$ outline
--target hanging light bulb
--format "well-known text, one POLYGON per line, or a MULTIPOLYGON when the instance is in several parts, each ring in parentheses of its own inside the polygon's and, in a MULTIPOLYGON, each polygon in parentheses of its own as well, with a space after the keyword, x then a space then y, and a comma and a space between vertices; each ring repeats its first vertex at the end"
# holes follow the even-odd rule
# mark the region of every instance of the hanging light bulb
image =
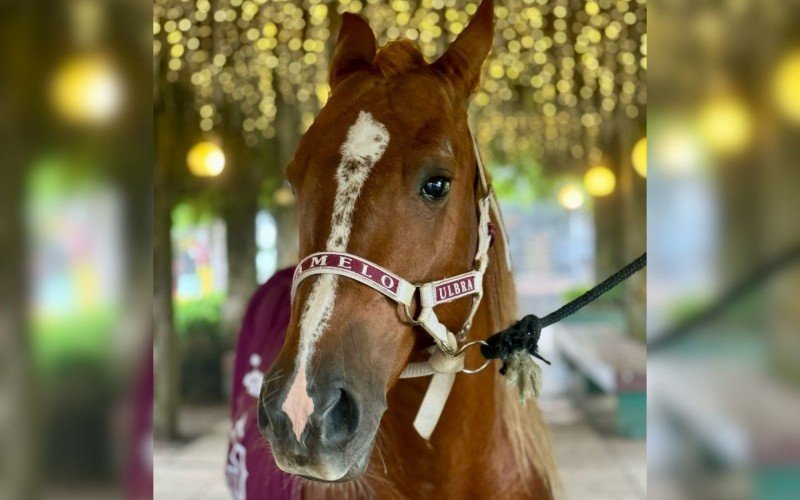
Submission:
POLYGON ((201 141, 193 146, 189 151, 187 155, 187 164, 190 170, 194 175, 202 177, 213 177, 219 175, 224 169, 226 160, 225 155, 221 148, 216 143, 209 141, 201 141))
POLYGON ((118 113, 122 99, 122 82, 117 70, 107 57, 93 53, 73 57, 59 67, 50 84, 50 96, 54 107, 62 117, 72 122, 83 124, 100 124, 108 121, 118 113))

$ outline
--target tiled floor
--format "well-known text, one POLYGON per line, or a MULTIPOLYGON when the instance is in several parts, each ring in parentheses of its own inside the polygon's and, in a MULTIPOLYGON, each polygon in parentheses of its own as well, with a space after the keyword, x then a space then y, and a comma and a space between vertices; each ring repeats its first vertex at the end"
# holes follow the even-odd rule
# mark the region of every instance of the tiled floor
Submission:
MULTIPOLYGON (((644 440, 629 440, 601 434, 588 424, 566 399, 556 399, 540 402, 550 424, 566 498, 582 500, 624 500, 646 498, 646 445, 644 440)), ((229 426, 226 416, 227 408, 187 409, 183 424, 187 434, 201 433, 198 438, 182 443, 156 443, 154 457, 154 487, 157 499, 230 499, 223 473, 229 426)))
POLYGON ((540 403, 549 421, 566 499, 616 500, 645 499, 647 486, 646 440, 633 440, 602 434, 586 422, 565 398, 540 403))
POLYGON ((182 431, 189 436, 198 436, 191 440, 181 443, 170 443, 156 442, 154 448, 154 491, 156 499, 182 500, 197 499, 230 499, 231 497, 224 479, 224 471, 228 441, 228 431, 230 427, 227 407, 216 408, 194 408, 184 409, 181 421, 182 431))

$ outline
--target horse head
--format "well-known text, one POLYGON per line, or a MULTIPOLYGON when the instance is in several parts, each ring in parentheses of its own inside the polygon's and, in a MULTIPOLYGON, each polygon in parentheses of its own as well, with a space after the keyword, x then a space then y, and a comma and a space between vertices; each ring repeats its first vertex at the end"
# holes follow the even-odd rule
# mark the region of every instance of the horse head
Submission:
MULTIPOLYGON (((407 40, 395 41, 379 48, 367 22, 356 15, 344 14, 329 73, 331 96, 302 139, 285 172, 298 198, 300 256, 321 252, 346 252, 366 258, 412 283, 426 282, 471 271, 478 241, 477 201, 481 195, 475 155, 467 121, 467 102, 478 83, 483 62, 492 48, 494 22, 492 0, 484 0, 470 23, 437 61, 428 64, 415 44, 407 40)), ((317 480, 338 481, 358 478, 367 466, 381 419, 387 407, 387 395, 410 360, 431 344, 431 339, 406 319, 403 309, 376 290, 340 276, 322 273, 300 283, 294 296, 286 343, 262 386, 259 407, 259 426, 270 444, 277 465, 286 472, 317 480)), ((452 332, 460 329, 470 311, 470 301, 455 301, 437 308, 438 319, 452 332)))

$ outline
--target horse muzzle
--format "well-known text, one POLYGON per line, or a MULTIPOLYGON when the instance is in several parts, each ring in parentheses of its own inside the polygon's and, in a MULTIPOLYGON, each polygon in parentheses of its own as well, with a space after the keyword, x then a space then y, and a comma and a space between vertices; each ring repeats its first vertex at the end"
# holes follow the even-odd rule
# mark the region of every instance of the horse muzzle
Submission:
MULTIPOLYGON (((313 408, 309 415, 294 409, 292 405, 303 404, 292 399, 299 399, 292 394, 291 388, 276 388, 267 383, 263 385, 258 412, 259 428, 270 444, 276 465, 285 472, 309 479, 332 482, 356 479, 366 470, 380 419, 386 408, 385 396, 375 397, 357 396, 366 392, 357 390, 350 384, 340 379, 316 376, 314 383, 302 397, 308 399, 306 410, 313 408), (266 397, 281 391, 280 397, 266 397)), ((269 373, 264 380, 270 380, 269 373)))

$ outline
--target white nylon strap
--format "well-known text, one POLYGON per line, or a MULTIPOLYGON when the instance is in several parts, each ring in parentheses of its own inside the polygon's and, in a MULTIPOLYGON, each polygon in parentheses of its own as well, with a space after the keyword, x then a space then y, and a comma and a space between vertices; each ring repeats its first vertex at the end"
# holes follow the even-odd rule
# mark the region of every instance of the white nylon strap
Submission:
POLYGON ((472 140, 474 155, 478 166, 478 170, 482 188, 484 193, 489 193, 490 187, 478 146, 477 141, 473 134, 472 140))
POLYGON ((486 172, 475 137, 472 137, 474 155, 476 159, 481 185, 489 200, 494 221, 495 221, 503 242, 505 260, 507 268, 510 271, 512 267, 508 238, 501 212, 494 193, 491 189, 486 172))
POLYGON ((454 356, 447 353, 457 351, 457 342, 453 333, 447 332, 447 350, 435 349, 427 361, 409 363, 400 378, 412 378, 432 375, 432 378, 413 423, 414 428, 424 439, 428 440, 432 434, 442 413, 450 392, 454 383, 456 374, 464 369, 464 353, 454 356))
POLYGON ((414 421, 413 426, 423 439, 429 440, 440 418, 452 387, 455 381, 456 373, 434 373, 414 421))
POLYGON ((482 278, 483 274, 477 271, 471 271, 466 273, 452 277, 428 283, 419 287, 421 307, 426 308, 432 308, 438 305, 450 302, 461 298, 480 293, 482 288, 482 278))
POLYGON ((417 321, 428 334, 432 336, 438 347, 443 350, 450 352, 454 352, 457 347, 457 345, 451 347, 450 344, 449 338, 452 334, 438 319, 433 309, 431 308, 423 308, 417 318, 417 321))
POLYGON ((380 266, 372 262, 354 255, 341 252, 318 252, 305 257, 296 268, 292 286, 291 297, 293 301, 298 285, 305 279, 311 276, 321 274, 336 274, 350 278, 368 286, 396 301, 403 305, 410 306, 415 292, 415 286, 380 266))

